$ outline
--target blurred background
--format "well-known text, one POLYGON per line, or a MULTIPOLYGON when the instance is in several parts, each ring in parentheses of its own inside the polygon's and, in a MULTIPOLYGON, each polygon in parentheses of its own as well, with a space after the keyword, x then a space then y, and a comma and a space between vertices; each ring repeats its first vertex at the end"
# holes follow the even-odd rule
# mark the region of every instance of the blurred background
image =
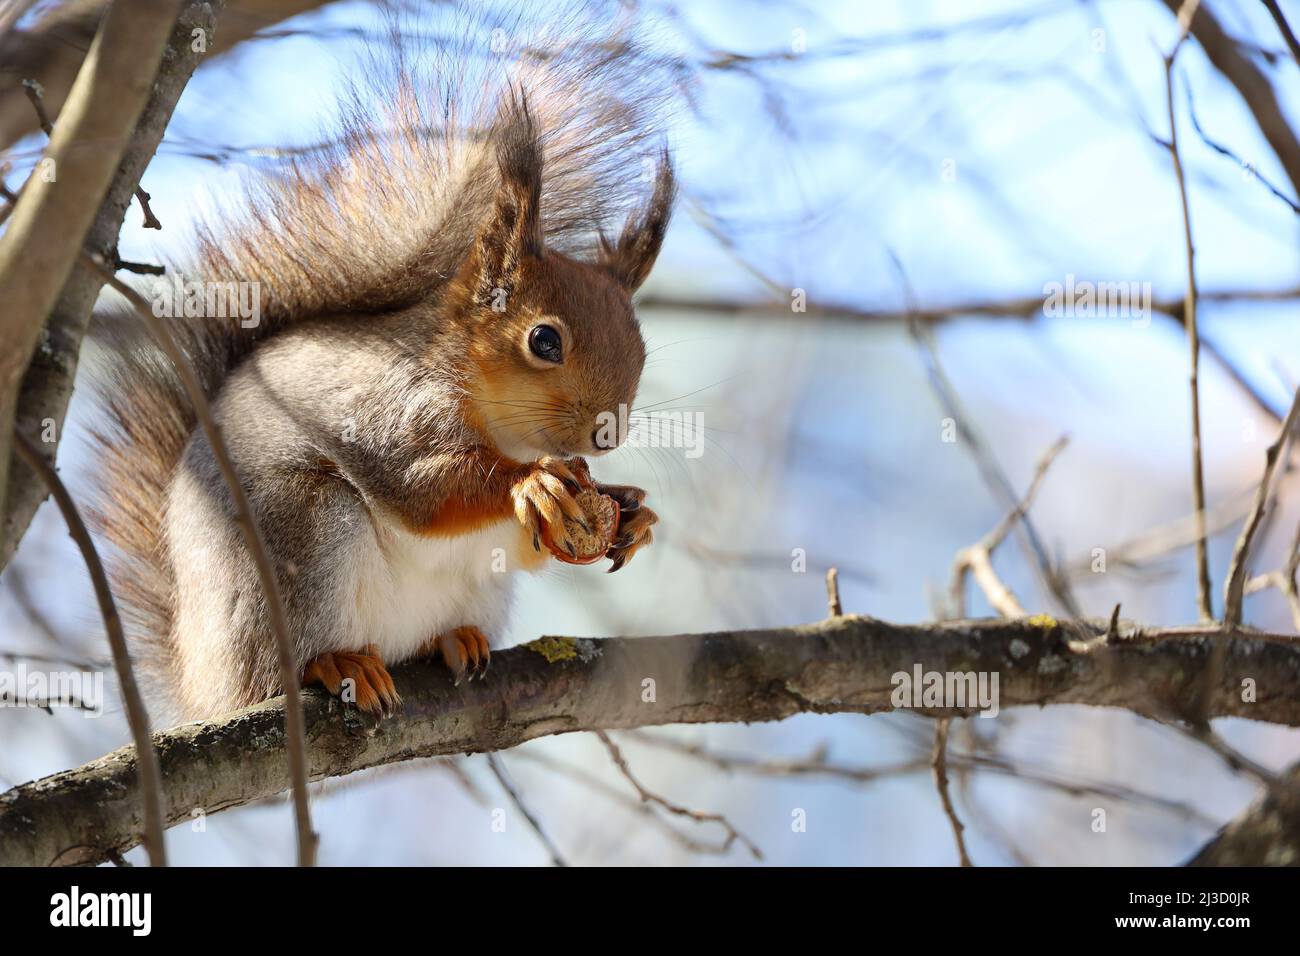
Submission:
MULTIPOLYGON (((662 518, 655 545, 616 576, 558 565, 523 585, 508 644, 550 633, 635 636, 802 623, 826 616, 825 569, 838 566, 844 609, 905 623, 947 616, 954 555, 989 532, 1027 487, 1046 448, 1068 434, 1029 514, 1043 552, 1087 615, 1173 625, 1195 620, 1187 339, 1180 318, 1187 273, 1183 217, 1170 151, 1164 56, 1178 39, 1178 21, 1161 0, 740 2, 612 4, 617 15, 643 19, 657 49, 680 60, 688 101, 670 132, 683 183, 679 211, 639 309, 651 353, 639 401, 659 411, 700 415, 700 448, 628 448, 598 463, 599 478, 643 485, 662 518), (1051 283, 1133 283, 1154 302, 1148 315, 1045 315, 1051 283)), ((1294 190, 1245 103, 1192 38, 1174 63, 1173 97, 1202 293, 1201 413, 1216 611, 1232 546, 1300 374, 1300 265, 1294 190)), ((1120 711, 1061 706, 953 723, 950 763, 954 799, 976 864, 1174 864, 1190 855, 1256 793, 1214 754, 1173 731, 1120 711), (1106 832, 1093 831, 1095 809, 1106 810, 1106 832)), ((672 802, 724 816, 775 864, 954 864, 957 853, 929 771, 933 722, 901 714, 804 716, 773 725, 673 727, 613 735, 644 785, 672 802)), ((387 39, 375 3, 341 0, 259 23, 249 3, 226 12, 249 38, 202 63, 143 182, 164 231, 147 233, 129 210, 120 254, 145 263, 180 256, 197 217, 253 176, 327 135, 335 95, 368 46, 387 39)), ((545 864, 552 858, 482 756, 404 764, 312 786, 321 864, 545 864)), ((592 735, 539 739, 495 758, 568 863, 745 865, 759 861, 720 826, 647 810, 592 735)), ((0 583, 0 662, 67 660, 103 667, 103 632, 84 570, 53 505, 46 504, 0 583)), ((98 720, 69 708, 0 710, 0 788, 78 765, 129 741, 116 689, 98 720)), ((173 863, 288 864, 295 850, 290 810, 280 799, 169 831, 173 863)), ((1288 117, 1298 109, 1298 65, 1263 2, 1207 0, 1205 5, 1269 81, 1288 117)), ((1063 613, 1022 534, 996 551, 995 568, 1031 612, 1063 613)), ((1239 720, 1215 728, 1259 763, 1278 768, 1300 757, 1297 732, 1239 720)), ((1255 572, 1284 566, 1300 516, 1293 475, 1282 476, 1277 511, 1255 548, 1255 572)), ((59 462, 76 495, 95 469, 83 438, 95 411, 75 397, 59 462)), ((1295 632, 1285 595, 1273 588, 1247 596, 1246 621, 1263 629, 1295 632)), ((30 171, 45 141, 36 133, 9 148, 11 189, 30 171)), ((411 3, 412 23, 435 34, 453 3, 411 3)), ((58 4, 35 3, 18 26, 31 25, 58 4)), ((994 613, 972 586, 966 612, 994 613)), ((1300 4, 1283 2, 1286 18, 1300 23, 1300 4)))

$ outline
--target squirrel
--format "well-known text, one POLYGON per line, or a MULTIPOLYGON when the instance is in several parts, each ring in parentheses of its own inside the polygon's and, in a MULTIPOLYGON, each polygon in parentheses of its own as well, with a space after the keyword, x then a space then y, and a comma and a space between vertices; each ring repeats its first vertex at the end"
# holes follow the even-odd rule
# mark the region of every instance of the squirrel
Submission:
MULTIPOLYGON (((380 716, 400 706, 389 667, 426 654, 445 660, 457 682, 484 674, 507 619, 514 570, 538 570, 551 559, 538 534, 566 543, 563 516, 577 517, 575 473, 580 456, 603 455, 626 436, 602 439, 601 416, 632 404, 647 354, 631 299, 655 262, 672 212, 676 179, 659 120, 663 96, 649 58, 624 38, 597 37, 588 29, 542 57, 488 58, 476 84, 464 47, 436 50, 433 77, 421 76, 399 54, 387 86, 368 74, 388 104, 386 125, 373 118, 373 99, 353 87, 337 138, 274 177, 252 183, 232 223, 200 225, 195 257, 180 271, 203 283, 255 283, 262 309, 255 323, 210 315, 166 319, 202 382, 276 569, 301 678, 380 716)), ((94 431, 100 472, 95 524, 114 547, 110 569, 143 673, 185 719, 200 719, 269 698, 283 690, 266 601, 214 456, 174 370, 134 316, 121 310, 96 318, 94 335, 105 347, 95 386, 106 421, 94 431)), ((622 513, 609 571, 616 571, 652 541, 656 517, 640 488, 597 484, 622 513)))

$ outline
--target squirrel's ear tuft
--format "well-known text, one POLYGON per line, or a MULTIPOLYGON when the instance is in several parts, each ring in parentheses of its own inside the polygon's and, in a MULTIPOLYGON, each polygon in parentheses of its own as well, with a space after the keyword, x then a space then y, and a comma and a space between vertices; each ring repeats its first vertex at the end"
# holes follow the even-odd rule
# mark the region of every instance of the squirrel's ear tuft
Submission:
POLYGON ((602 234, 601 241, 600 266, 608 272, 630 293, 635 292, 647 277, 659 253, 670 218, 676 193, 676 181, 670 156, 666 148, 660 154, 653 193, 642 208, 630 216, 617 242, 611 244, 602 234))
POLYGON ((544 251, 540 210, 543 166, 542 148, 524 94, 512 92, 491 132, 499 175, 499 182, 490 213, 475 241, 470 264, 475 301, 490 302, 513 291, 520 265, 525 256, 541 257, 544 251))

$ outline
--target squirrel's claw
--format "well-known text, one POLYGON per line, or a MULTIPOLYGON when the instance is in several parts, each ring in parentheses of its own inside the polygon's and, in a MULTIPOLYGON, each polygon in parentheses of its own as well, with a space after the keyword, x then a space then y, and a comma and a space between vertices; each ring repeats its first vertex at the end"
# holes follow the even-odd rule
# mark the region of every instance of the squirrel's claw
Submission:
POLYGON ((474 626, 462 626, 438 635, 430 642, 432 650, 439 654, 452 672, 456 686, 467 677, 471 680, 476 676, 482 679, 490 663, 490 649, 487 637, 482 630, 474 626))
POLYGON ((582 510, 570 489, 577 484, 572 472, 559 458, 543 458, 532 466, 526 474, 515 483, 510 492, 516 517, 530 536, 535 550, 541 552, 540 539, 544 525, 550 539, 556 546, 573 550, 564 521, 565 516, 582 521, 582 510))
POLYGON ((618 502, 620 509, 619 533, 607 555, 613 561, 607 573, 613 573, 621 569, 633 557, 636 552, 652 543, 653 539, 652 527, 658 520, 656 513, 643 505, 646 495, 645 490, 632 486, 610 485, 598 485, 597 489, 600 493, 609 496, 618 502))
POLYGON ((361 711, 377 716, 389 716, 401 708, 401 698, 388 671, 378 653, 378 648, 372 644, 357 652, 333 652, 320 655, 306 666, 302 678, 302 685, 321 684, 333 695, 339 697, 346 703, 354 703, 361 711))

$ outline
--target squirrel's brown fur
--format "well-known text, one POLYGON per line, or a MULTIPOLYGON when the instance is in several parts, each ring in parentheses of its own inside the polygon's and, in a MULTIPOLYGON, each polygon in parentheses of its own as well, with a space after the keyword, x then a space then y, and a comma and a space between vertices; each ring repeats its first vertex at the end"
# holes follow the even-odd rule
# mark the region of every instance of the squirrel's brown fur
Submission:
MULTIPOLYGON (((367 88, 350 90, 331 143, 296 159, 278 174, 253 182, 239 208, 200 228, 198 259, 179 270, 188 279, 259 284, 261 321, 247 329, 236 319, 168 320, 211 398, 228 404, 222 426, 263 524, 280 564, 295 565, 301 541, 277 545, 277 522, 291 523, 343 485, 372 522, 389 515, 413 534, 458 535, 528 509, 537 468, 494 449, 484 418, 514 402, 569 403, 573 420, 633 391, 645 356, 625 295, 643 281, 663 238, 673 194, 671 169, 662 150, 661 109, 672 79, 666 67, 621 33, 592 25, 585 7, 554 30, 562 40, 537 57, 526 48, 512 61, 484 49, 510 27, 481 20, 451 28, 462 39, 421 51, 402 40, 367 66, 367 88), (284 461, 266 462, 227 383, 270 343, 351 361, 357 350, 394 348, 393 365, 410 360, 414 381, 398 380, 392 402, 405 402, 422 431, 370 397, 359 451, 286 432, 284 461), (512 361, 514 339, 540 314, 566 316, 590 357, 543 388, 512 361), (506 318, 493 319, 485 297, 494 291, 513 295, 515 282, 522 289, 506 318), (289 471, 294 482, 283 498, 262 490, 289 471), (456 417, 454 435, 431 419, 456 417)), ((96 384, 108 421, 96 435, 102 464, 97 526, 116 548, 113 578, 147 674, 178 698, 189 716, 214 706, 247 703, 275 690, 274 657, 256 613, 231 640, 242 673, 225 695, 193 686, 217 677, 194 668, 195 651, 178 632, 177 549, 191 546, 176 540, 177 469, 205 476, 204 442, 175 372, 129 314, 114 314, 96 324, 105 362, 96 384)), ((282 572, 291 612, 328 596, 307 572, 282 572)), ((347 635, 321 642, 302 632, 295 635, 301 662, 347 644, 347 635)), ((235 577, 211 585, 230 588, 233 631, 245 592, 235 577)), ((334 413, 303 405, 289 419, 334 413)), ((276 358, 263 358, 256 374, 274 374, 276 358)))

